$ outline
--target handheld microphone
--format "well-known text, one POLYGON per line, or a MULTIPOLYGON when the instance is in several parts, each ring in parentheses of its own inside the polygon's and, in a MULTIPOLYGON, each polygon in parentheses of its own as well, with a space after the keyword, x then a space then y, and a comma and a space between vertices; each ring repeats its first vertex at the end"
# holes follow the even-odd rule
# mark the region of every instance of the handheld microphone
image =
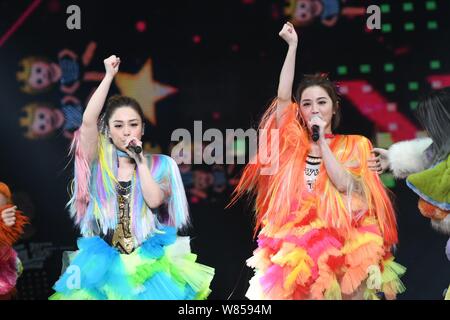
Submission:
POLYGON ((137 144, 133 141, 131 141, 127 147, 127 149, 128 149, 137 154, 141 153, 142 152, 142 148, 140 146, 136 145, 137 144))
POLYGON ((312 139, 314 142, 318 141, 320 136, 319 131, 319 126, 317 125, 313 125, 312 128, 312 139))
MULTIPOLYGON (((320 136, 320 129, 318 125, 312 125, 311 130, 312 132, 311 137, 314 142, 317 142, 319 140, 320 136)), ((320 116, 317 114, 315 114, 311 117, 314 118, 319 118, 320 120, 320 116)))

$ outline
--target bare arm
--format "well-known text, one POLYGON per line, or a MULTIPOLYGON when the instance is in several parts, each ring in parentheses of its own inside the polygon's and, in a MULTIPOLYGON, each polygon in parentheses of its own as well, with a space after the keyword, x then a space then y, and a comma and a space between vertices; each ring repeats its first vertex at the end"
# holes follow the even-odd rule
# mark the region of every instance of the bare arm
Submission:
MULTIPOLYGON (((133 152, 128 149, 125 149, 129 156, 135 160, 140 179, 140 184, 144 200, 149 208, 157 208, 164 202, 164 198, 165 194, 158 184, 152 176, 145 157, 143 152, 137 154, 133 152)), ((135 137, 129 137, 125 142, 124 146, 128 146, 131 141, 134 141, 136 145, 140 146, 142 149, 142 141, 141 141, 135 137)))
POLYGON ((313 147, 317 148, 318 147, 328 176, 333 184, 338 190, 339 192, 343 193, 347 192, 347 188, 353 181, 353 177, 343 166, 336 158, 332 152, 325 137, 325 129, 326 123, 320 116, 314 116, 309 120, 308 124, 310 128, 314 125, 317 125, 319 128, 319 139, 317 142, 313 142, 313 147))
POLYGON ((137 163, 137 169, 139 172, 141 188, 143 197, 148 207, 153 208, 157 208, 163 203, 164 199, 164 193, 152 176, 149 168, 146 161, 144 160, 137 163))
POLYGON ((333 184, 338 190, 338 191, 343 193, 347 191, 347 187, 352 183, 353 178, 350 173, 347 172, 343 167, 341 163, 339 163, 335 156, 332 152, 328 144, 325 139, 321 139, 319 143, 322 155, 322 159, 328 176, 333 184))
POLYGON ((80 147, 89 161, 95 158, 97 150, 98 134, 98 129, 97 125, 99 116, 105 103, 111 84, 115 75, 118 71, 120 59, 114 55, 104 60, 106 72, 105 76, 97 89, 92 96, 84 112, 82 123, 80 127, 80 147))
POLYGON ((279 34, 288 44, 289 46, 283 66, 280 75, 277 96, 277 125, 280 125, 281 121, 281 117, 285 109, 288 105, 292 103, 292 90, 295 72, 295 64, 297 47, 298 39, 295 30, 294 26, 288 22, 283 27, 279 34))

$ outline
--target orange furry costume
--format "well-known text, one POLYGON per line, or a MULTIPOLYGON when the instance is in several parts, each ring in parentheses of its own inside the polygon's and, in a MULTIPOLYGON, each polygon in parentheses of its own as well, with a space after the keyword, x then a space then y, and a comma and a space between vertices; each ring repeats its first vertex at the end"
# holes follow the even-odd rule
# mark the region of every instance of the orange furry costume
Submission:
MULTIPOLYGON (((24 225, 28 223, 28 220, 20 211, 16 210, 16 221, 14 225, 9 227, 4 224, 3 220, 0 216, 0 300, 10 299, 14 295, 16 282, 19 275, 21 266, 16 253, 12 247, 12 246, 19 238, 23 231, 24 225)), ((5 209, 14 206, 12 202, 12 196, 10 190, 6 184, 0 182, 0 193, 4 195, 8 203, 0 207, 0 213, 5 209)))
MULTIPOLYGON (((341 299, 363 290, 365 299, 378 299, 381 292, 389 299, 394 299, 397 293, 405 291, 399 277, 406 270, 394 261, 389 249, 398 242, 394 210, 387 194, 378 176, 367 168, 367 160, 370 155, 371 145, 369 140, 361 136, 351 135, 336 135, 329 146, 337 159, 352 176, 353 180, 346 193, 340 193, 328 177, 322 163, 313 193, 307 190, 304 179, 305 161, 310 143, 307 130, 297 120, 297 105, 293 103, 284 112, 279 130, 278 154, 270 154, 269 158, 278 157, 279 167, 273 175, 261 175, 263 164, 257 159, 254 164, 248 164, 236 189, 232 202, 246 193, 256 194, 256 224, 255 233, 261 228, 258 237, 258 247, 247 263, 256 270, 246 297, 252 299, 341 299)), ((259 128, 267 130, 276 129, 276 103, 273 103, 264 116, 259 128)), ((260 143, 258 154, 272 149, 270 138, 265 146, 260 143)))

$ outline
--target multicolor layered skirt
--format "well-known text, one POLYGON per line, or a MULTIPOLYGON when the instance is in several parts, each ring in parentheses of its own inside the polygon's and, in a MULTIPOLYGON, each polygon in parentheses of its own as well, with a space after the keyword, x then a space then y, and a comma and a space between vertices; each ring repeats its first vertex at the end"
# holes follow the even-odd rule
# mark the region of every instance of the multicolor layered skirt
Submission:
POLYGON ((376 219, 372 217, 366 217, 354 228, 346 233, 340 232, 328 226, 318 216, 313 208, 301 219, 292 216, 290 221, 275 231, 270 231, 267 226, 262 229, 258 237, 258 246, 253 255, 247 262, 249 266, 255 269, 255 275, 250 281, 250 286, 246 295, 250 299, 354 299, 393 299, 405 289, 399 277, 405 272, 405 268, 395 262, 388 248, 385 247, 376 219))
POLYGON ((197 256, 190 252, 189 237, 178 237, 175 228, 165 226, 162 233, 157 233, 149 238, 131 254, 122 254, 115 248, 110 246, 101 238, 96 236, 80 238, 78 242, 79 250, 72 254, 69 265, 54 286, 55 293, 49 298, 52 300, 62 299, 141 300, 177 300, 206 299, 210 292, 210 284, 214 275, 214 269, 196 262, 197 256))

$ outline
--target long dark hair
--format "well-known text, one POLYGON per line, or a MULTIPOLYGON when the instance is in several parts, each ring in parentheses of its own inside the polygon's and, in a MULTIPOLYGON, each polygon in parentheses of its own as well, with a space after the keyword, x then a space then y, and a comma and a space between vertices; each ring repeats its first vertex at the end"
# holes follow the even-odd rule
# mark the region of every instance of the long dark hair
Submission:
POLYGON ((431 163, 434 164, 446 159, 450 153, 450 87, 435 90, 423 96, 419 103, 416 111, 416 115, 419 121, 425 129, 433 142, 427 151, 429 151, 431 155, 431 163))
POLYGON ((297 103, 300 103, 303 91, 310 87, 314 86, 318 86, 324 89, 327 93, 332 101, 333 105, 333 115, 332 119, 331 124, 333 130, 337 128, 340 122, 341 118, 340 110, 339 105, 340 98, 339 97, 338 91, 334 83, 329 79, 327 74, 323 73, 317 73, 310 75, 305 75, 299 84, 295 93, 295 99, 297 103))

